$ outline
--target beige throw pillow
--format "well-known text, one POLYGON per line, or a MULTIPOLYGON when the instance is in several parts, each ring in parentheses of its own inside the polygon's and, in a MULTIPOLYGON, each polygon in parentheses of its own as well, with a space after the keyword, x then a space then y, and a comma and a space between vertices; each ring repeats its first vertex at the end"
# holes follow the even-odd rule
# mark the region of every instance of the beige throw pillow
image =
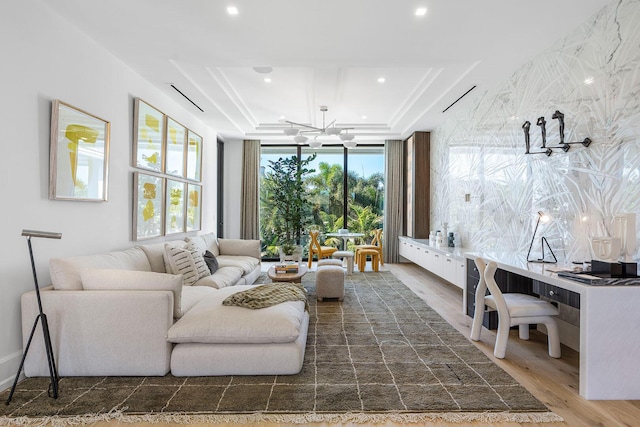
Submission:
POLYGON ((198 279, 212 275, 204 259, 203 254, 200 249, 198 245, 192 242, 187 242, 185 249, 190 251, 195 264, 197 273, 198 275, 198 279))
POLYGON ((171 274, 182 274, 183 278, 183 286, 190 286, 198 280, 198 271, 191 252, 187 249, 179 248, 166 244, 165 247, 165 260, 167 263, 167 272, 171 274))

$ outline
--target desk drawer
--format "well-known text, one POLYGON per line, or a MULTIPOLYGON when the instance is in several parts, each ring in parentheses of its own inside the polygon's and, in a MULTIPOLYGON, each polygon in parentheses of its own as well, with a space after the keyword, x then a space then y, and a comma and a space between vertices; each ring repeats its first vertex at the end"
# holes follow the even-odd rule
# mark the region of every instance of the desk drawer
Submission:
POLYGON ((467 276, 476 278, 477 280, 480 277, 478 269, 474 261, 470 259, 466 259, 467 269, 467 276))
POLYGON ((580 296, 578 293, 546 283, 535 280, 533 280, 533 292, 536 294, 556 302, 568 305, 575 308, 580 308, 580 296))

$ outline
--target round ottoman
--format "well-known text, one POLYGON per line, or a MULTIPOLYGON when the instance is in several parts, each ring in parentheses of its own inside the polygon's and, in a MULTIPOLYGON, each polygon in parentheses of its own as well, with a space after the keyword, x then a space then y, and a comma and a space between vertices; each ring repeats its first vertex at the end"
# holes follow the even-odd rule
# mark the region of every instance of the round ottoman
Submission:
POLYGON ((342 262, 340 260, 334 259, 322 259, 317 262, 317 266, 319 270, 320 267, 327 266, 342 266, 342 262))

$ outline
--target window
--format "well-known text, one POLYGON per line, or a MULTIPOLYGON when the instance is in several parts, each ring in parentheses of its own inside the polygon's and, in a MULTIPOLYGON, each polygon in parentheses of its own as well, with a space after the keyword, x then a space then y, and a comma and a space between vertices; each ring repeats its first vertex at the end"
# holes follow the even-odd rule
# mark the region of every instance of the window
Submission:
MULTIPOLYGON (((305 229, 300 243, 306 249, 308 242, 306 230, 316 229, 323 233, 335 232, 342 228, 347 228, 351 231, 365 233, 369 242, 369 232, 373 229, 382 227, 384 206, 384 149, 381 145, 371 146, 360 146, 347 150, 342 145, 326 146, 318 149, 296 146, 272 146, 266 145, 262 147, 261 162, 261 180, 269 171, 269 161, 276 161, 282 157, 296 156, 299 161, 316 155, 315 159, 309 164, 309 168, 315 170, 305 177, 305 182, 310 210, 305 221, 305 229)), ((279 246, 283 243, 274 231, 276 227, 277 217, 273 209, 273 203, 265 192, 261 181, 261 190, 260 225, 264 259, 274 259, 277 255, 279 246)), ((341 243, 341 239, 328 239, 325 243, 337 246, 341 243)))

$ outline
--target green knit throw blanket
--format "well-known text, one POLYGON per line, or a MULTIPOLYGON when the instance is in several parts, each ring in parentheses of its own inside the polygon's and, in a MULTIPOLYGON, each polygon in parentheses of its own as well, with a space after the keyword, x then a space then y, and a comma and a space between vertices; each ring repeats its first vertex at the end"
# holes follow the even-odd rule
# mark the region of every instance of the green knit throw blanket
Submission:
POLYGON ((252 309, 257 309, 269 307, 287 301, 305 301, 305 310, 309 311, 306 291, 302 285, 298 283, 291 283, 278 282, 258 286, 230 295, 221 303, 226 306, 237 306, 252 309))

